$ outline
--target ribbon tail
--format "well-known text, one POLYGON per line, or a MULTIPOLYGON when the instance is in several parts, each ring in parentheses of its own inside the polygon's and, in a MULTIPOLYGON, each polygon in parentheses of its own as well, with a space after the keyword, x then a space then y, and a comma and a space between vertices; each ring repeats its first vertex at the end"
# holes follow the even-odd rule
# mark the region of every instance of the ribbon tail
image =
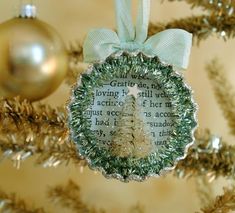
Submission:
POLYGON ((136 36, 135 41, 138 43, 144 43, 147 38, 148 30, 149 21, 150 15, 150 0, 139 0, 138 17, 137 16, 136 31, 136 36))
POLYGON ((161 32, 149 38, 145 43, 144 53, 152 56, 157 55, 160 59, 161 60, 169 64, 170 64, 179 69, 186 69, 188 66, 191 49, 192 43, 192 34, 187 32, 187 31, 179 29, 170 29, 161 32))
POLYGON ((131 0, 115 0, 116 6, 116 11, 117 29, 118 35, 121 42, 126 42, 133 41, 135 37, 135 29, 132 22, 131 13, 131 0))
POLYGON ((84 61, 89 63, 90 62, 104 60, 109 56, 116 51, 115 46, 120 46, 120 41, 117 35, 114 31, 107 29, 94 29, 89 32, 85 40, 83 48, 84 61))

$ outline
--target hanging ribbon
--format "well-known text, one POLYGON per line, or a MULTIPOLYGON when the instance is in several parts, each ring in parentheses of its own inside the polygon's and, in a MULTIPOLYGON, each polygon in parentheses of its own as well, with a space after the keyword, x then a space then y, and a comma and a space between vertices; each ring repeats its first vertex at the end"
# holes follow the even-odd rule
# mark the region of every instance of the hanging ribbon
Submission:
POLYGON ((85 62, 92 62, 104 60, 113 53, 120 51, 127 51, 131 52, 136 51, 140 51, 149 56, 158 56, 161 61, 168 63, 179 69, 187 69, 192 43, 192 34, 191 34, 184 30, 178 29, 171 29, 163 31, 152 36, 148 40, 147 37, 148 28, 150 13, 150 0, 139 0, 139 6, 136 27, 133 26, 131 15, 131 0, 116 0, 116 11, 117 29, 117 33, 109 29, 94 29, 89 32, 84 44, 84 58, 85 62))

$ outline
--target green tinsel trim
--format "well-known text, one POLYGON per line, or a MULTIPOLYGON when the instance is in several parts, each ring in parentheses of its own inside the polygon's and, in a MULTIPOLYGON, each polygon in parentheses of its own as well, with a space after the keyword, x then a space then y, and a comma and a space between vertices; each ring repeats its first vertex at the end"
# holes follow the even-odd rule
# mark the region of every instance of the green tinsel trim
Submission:
POLYGON ((141 53, 135 54, 127 53, 123 53, 118 55, 113 55, 109 57, 103 62, 97 63, 90 67, 86 73, 82 75, 77 87, 74 89, 71 102, 68 107, 69 113, 69 125, 72 139, 77 146, 79 154, 87 160, 90 168, 101 171, 108 178, 116 178, 125 182, 132 180, 142 181, 151 176, 158 176, 167 171, 173 169, 177 161, 184 158, 188 148, 194 141, 193 133, 197 124, 195 116, 197 108, 192 98, 191 91, 185 83, 181 75, 177 74, 170 65, 164 64, 156 57, 150 57, 146 56, 141 53), (90 106, 95 89, 103 85, 105 82, 118 77, 124 74, 133 74, 150 79, 157 82, 164 90, 167 94, 171 94, 170 98, 176 118, 174 121, 173 134, 168 138, 168 143, 146 157, 138 159, 129 157, 121 157, 113 156, 109 150, 98 145, 97 139, 91 130, 91 121, 85 113, 90 106))

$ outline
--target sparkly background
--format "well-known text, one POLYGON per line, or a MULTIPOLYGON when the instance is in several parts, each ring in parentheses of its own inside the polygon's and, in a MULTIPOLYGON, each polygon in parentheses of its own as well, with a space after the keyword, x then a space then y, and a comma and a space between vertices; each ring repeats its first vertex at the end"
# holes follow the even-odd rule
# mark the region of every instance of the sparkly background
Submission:
MULTIPOLYGON (((79 170, 72 165, 68 167, 60 167, 57 169, 44 169, 40 167, 34 167, 32 161, 28 160, 23 165, 19 171, 12 167, 12 163, 8 161, 0 164, 0 187, 11 192, 16 191, 21 196, 36 206, 44 206, 49 210, 51 207, 50 202, 44 198, 46 187, 65 182, 71 178, 81 185, 83 195, 84 199, 89 203, 98 207, 103 207, 113 213, 126 212, 129 207, 139 202, 145 205, 148 213, 165 212, 170 212, 183 213, 194 212, 199 209, 199 204, 193 179, 187 181, 174 178, 169 175, 165 178, 157 179, 152 178, 146 182, 141 184, 137 183, 124 184, 114 180, 105 180, 102 175, 93 173, 89 169, 85 169, 83 174, 80 174, 79 170)), ((214 132, 225 137, 229 141, 228 130, 225 121, 220 110, 216 103, 211 86, 204 69, 205 63, 215 56, 219 57, 224 64, 229 72, 227 74, 231 82, 235 81, 233 72, 234 66, 234 54, 233 54, 235 42, 232 39, 225 43, 222 39, 218 39, 215 37, 202 42, 199 48, 195 46, 192 51, 190 66, 185 74, 188 81, 195 91, 195 98, 200 107, 199 116, 200 128, 208 127, 214 132)), ((58 2, 57 0, 36 0, 39 11, 39 17, 55 27, 67 42, 77 40, 82 41, 88 30, 93 27, 101 27, 114 28, 115 18, 114 19, 113 1, 109 0, 71 0, 58 2)), ((198 9, 191 11, 190 6, 183 3, 171 3, 165 2, 161 6, 160 1, 152 0, 152 6, 151 21, 166 21, 172 18, 184 17, 188 15, 202 13, 198 9)), ((0 0, 0 18, 1 22, 10 18, 14 12, 13 6, 19 1, 0 0)), ((69 91, 66 86, 61 86, 61 89, 45 100, 53 105, 59 105, 63 103, 68 99, 69 91)), ((56 212, 65 212, 58 208, 56 212)), ((219 186, 217 192, 222 192, 219 186)), ((136 7, 138 1, 134 1, 136 7)))

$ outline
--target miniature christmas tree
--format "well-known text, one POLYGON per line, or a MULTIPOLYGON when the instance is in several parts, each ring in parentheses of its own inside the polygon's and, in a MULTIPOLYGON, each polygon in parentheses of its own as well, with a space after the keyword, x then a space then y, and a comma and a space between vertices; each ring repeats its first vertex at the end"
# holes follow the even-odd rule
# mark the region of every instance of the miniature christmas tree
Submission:
POLYGON ((152 150, 152 140, 149 133, 146 131, 140 107, 138 103, 137 98, 139 90, 137 90, 137 84, 135 87, 129 88, 129 94, 126 96, 125 103, 123 107, 117 127, 116 132, 114 135, 111 146, 111 154, 122 157, 129 157, 142 158, 147 156, 152 150))

